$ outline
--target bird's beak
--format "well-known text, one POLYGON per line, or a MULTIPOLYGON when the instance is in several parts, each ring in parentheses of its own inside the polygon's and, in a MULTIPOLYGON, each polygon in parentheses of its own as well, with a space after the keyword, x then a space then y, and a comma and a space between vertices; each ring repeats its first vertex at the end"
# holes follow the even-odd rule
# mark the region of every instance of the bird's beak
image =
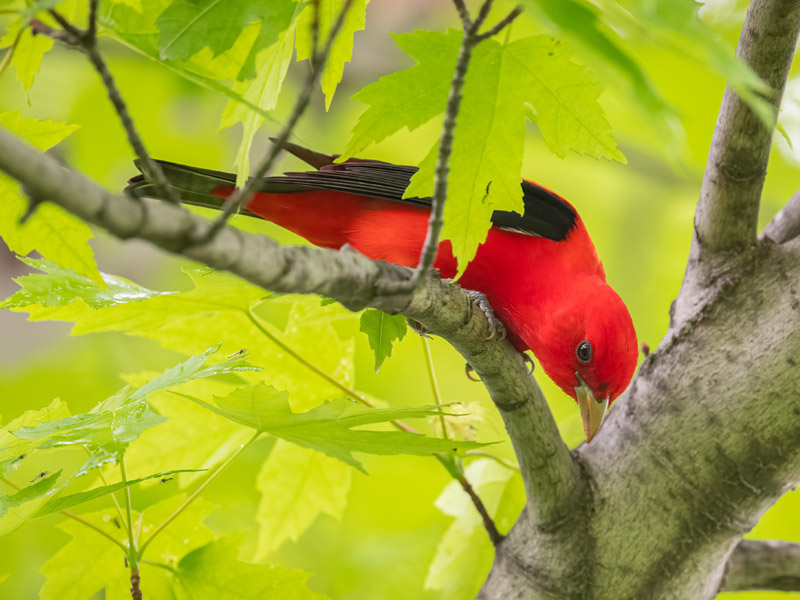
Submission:
POLYGON ((596 400, 592 391, 583 380, 578 372, 575 372, 580 384, 575 387, 576 397, 583 423, 586 441, 588 444, 593 438, 602 424, 609 402, 609 397, 600 400, 596 400))

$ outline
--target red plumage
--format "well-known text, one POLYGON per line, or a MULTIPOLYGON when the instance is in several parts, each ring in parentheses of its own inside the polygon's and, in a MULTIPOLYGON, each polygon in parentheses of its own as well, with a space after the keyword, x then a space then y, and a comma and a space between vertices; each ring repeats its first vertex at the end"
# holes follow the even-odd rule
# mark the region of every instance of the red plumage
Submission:
MULTIPOLYGON (((496 222, 459 281, 462 287, 483 292, 506 328, 510 342, 521 352, 530 349, 555 383, 581 404, 587 440, 592 438, 600 422, 590 424, 579 393, 582 382, 599 402, 612 401, 626 389, 635 369, 638 351, 633 323, 624 302, 606 282, 604 270, 584 224, 573 207, 563 199, 530 181, 522 185, 526 192, 526 214, 523 218, 509 213, 495 213, 496 222), (589 361, 583 361, 579 347, 589 341, 589 361)), ((288 149, 321 170, 269 178, 245 208, 251 213, 293 231, 318 246, 338 248, 347 243, 369 257, 412 267, 416 266, 426 233, 429 213, 426 199, 402 200, 402 192, 413 169, 373 161, 333 164, 333 155, 324 155, 291 145, 288 149), (382 184, 385 176, 388 186, 398 188, 388 193, 382 184)), ((231 175, 173 165, 180 170, 181 187, 195 195, 199 188, 184 181, 187 173, 205 177, 206 192, 224 199, 234 191, 231 175)), ((456 275, 456 263, 449 240, 441 243, 434 266, 448 279, 456 275)), ((195 204, 214 205, 193 198, 195 204)), ((173 178, 169 167, 166 176, 173 178)))

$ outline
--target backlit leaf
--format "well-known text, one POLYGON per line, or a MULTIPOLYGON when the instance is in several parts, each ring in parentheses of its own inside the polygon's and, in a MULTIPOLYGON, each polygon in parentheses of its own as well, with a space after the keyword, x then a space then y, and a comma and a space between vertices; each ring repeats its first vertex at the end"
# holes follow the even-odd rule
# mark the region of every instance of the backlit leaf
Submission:
MULTIPOLYGON (((43 257, 58 261, 61 265, 97 282, 101 282, 91 247, 87 243, 93 236, 88 226, 59 207, 49 203, 41 205, 25 224, 20 224, 20 220, 27 210, 28 201, 22 192, 18 183, 5 175, 0 174, 0 235, 11 251, 24 256, 36 249, 43 257)), ((0 125, 28 141, 41 150, 49 149, 70 135, 78 126, 21 117, 19 111, 0 113, 0 125)))
POLYGON ((122 481, 112 484, 73 494, 53 498, 44 504, 33 516, 33 518, 38 518, 76 506, 83 503, 88 502, 101 497, 148 480, 159 478, 165 478, 170 475, 187 472, 195 472, 202 471, 202 469, 181 469, 163 472, 132 480, 122 481))
POLYGON ((360 330, 368 336, 369 344, 375 356, 375 371, 377 372, 385 359, 391 356, 393 342, 403 340, 407 330, 406 318, 402 315, 391 315, 375 309, 368 309, 362 313, 360 320, 360 330))
MULTIPOLYGON (((522 212, 521 170, 526 118, 531 115, 529 105, 535 110, 540 131, 553 152, 562 157, 570 150, 583 154, 624 161, 624 157, 617 148, 603 110, 597 101, 602 89, 589 70, 574 63, 562 45, 548 36, 535 36, 503 44, 491 39, 476 47, 466 78, 451 156, 448 194, 441 239, 451 241, 461 275, 488 233, 492 213, 496 210, 522 212)), ((356 98, 372 105, 361 116, 345 153, 346 157, 406 126, 411 130, 443 112, 462 33, 451 29, 448 33, 417 32, 395 36, 396 43, 420 63, 410 69, 383 78, 357 94, 356 98), (399 90, 408 86, 408 93, 399 90)), ((438 150, 436 144, 422 161, 406 192, 405 197, 427 197, 432 194, 438 150)))
POLYGON ((260 383, 253 386, 240 388, 225 397, 215 397, 213 405, 199 398, 187 397, 210 410, 239 423, 305 447, 320 451, 362 471, 363 467, 351 452, 383 455, 406 454, 429 456, 435 453, 462 454, 465 450, 481 446, 477 443, 439 439, 401 431, 370 431, 352 428, 364 425, 389 422, 393 420, 426 417, 438 413, 442 407, 436 406, 405 408, 369 408, 341 398, 323 404, 303 413, 291 412, 287 393, 260 383))
POLYGON ((178 595, 181 600, 213 598, 217 600, 250 600, 254 598, 279 598, 283 600, 323 600, 327 597, 308 590, 307 582, 311 575, 299 570, 281 566, 259 565, 236 560, 239 542, 236 538, 229 537, 212 542, 187 554, 178 565, 178 577, 181 589, 178 595))
MULTIPOLYGON (((366 21, 366 6, 370 0, 353 0, 340 30, 331 47, 321 78, 321 85, 325 98, 326 111, 329 107, 336 89, 342 78, 345 63, 352 59, 353 47, 353 36, 355 32, 364 29, 366 21)), ((313 17, 313 6, 308 6, 298 18, 297 45, 297 61, 310 58, 312 50, 312 45, 311 25, 313 17)), ((345 4, 345 0, 319 0, 319 32, 320 48, 324 43, 332 27, 345 4)))
POLYGON ((347 465, 321 454, 278 439, 263 465, 256 480, 256 486, 261 495, 256 518, 259 526, 259 535, 254 559, 260 561, 288 539, 297 540, 304 531, 309 528, 318 516, 323 513, 340 520, 346 507, 347 495, 351 487, 352 471, 347 465))

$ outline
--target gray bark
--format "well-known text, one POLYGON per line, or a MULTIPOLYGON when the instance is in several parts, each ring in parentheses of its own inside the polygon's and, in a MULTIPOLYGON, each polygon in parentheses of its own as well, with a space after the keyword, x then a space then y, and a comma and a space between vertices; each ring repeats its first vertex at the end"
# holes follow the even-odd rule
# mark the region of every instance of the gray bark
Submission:
MULTIPOLYGON (((760 241, 755 238, 755 223, 772 133, 729 90, 723 101, 696 216, 696 235, 669 333, 646 361, 592 444, 569 453, 537 385, 508 341, 488 340, 488 322, 458 286, 430 276, 414 293, 385 293, 413 275, 409 269, 367 259, 356 252, 282 247, 267 239, 224 227, 210 242, 194 246, 186 241, 200 239, 210 223, 178 206, 110 194, 0 131, 0 169, 21 182, 33 198, 48 200, 123 239, 135 236, 275 291, 324 294, 355 310, 368 306, 408 316, 449 341, 477 371, 501 413, 518 457, 528 499, 528 507, 498 550, 480 599, 711 599, 720 590, 797 580, 794 545, 765 548, 740 539, 800 476, 800 237, 771 235, 770 230, 793 231, 799 214, 792 203, 760 241), (785 566, 779 574, 768 569, 772 561, 785 566)), ((800 25, 800 0, 755 0, 749 10, 738 52, 775 90, 782 91, 800 25)))

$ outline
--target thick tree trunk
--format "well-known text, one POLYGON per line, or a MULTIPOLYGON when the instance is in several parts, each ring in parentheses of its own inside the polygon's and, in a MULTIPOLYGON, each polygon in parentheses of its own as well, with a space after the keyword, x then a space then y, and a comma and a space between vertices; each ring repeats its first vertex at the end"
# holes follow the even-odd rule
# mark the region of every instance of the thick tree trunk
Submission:
POLYGON ((720 294, 679 330, 671 333, 645 362, 629 392, 620 399, 596 441, 573 452, 585 480, 582 501, 554 522, 534 525, 522 518, 498 550, 494 566, 480 599, 648 598, 711 599, 718 593, 729 553, 766 510, 800 478, 800 297, 800 239, 782 247, 766 241, 742 256, 720 294), (556 559, 550 549, 552 537, 571 539, 571 548, 556 559))

